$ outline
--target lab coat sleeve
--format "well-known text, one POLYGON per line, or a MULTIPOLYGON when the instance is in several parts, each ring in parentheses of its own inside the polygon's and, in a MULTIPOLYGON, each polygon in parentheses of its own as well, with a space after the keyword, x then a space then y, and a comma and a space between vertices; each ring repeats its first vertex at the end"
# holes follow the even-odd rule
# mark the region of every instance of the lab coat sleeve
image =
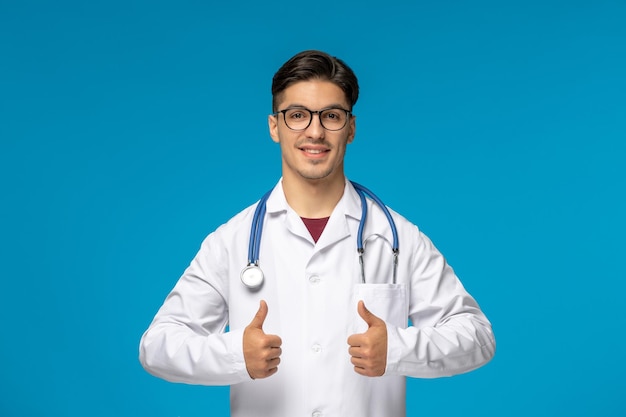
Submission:
POLYGON ((495 352, 495 340, 490 323, 475 301, 466 291, 452 269, 441 254, 427 237, 418 231, 417 244, 413 253, 409 313, 413 325, 407 328, 402 328, 387 324, 388 336, 387 368, 385 374, 427 378, 449 376, 470 371, 479 367, 491 360, 495 352))
POLYGON ((242 346, 243 329, 225 332, 228 321, 227 291, 228 287, 226 260, 228 256, 226 246, 219 241, 219 229, 206 238, 199 252, 166 299, 140 342, 140 362, 149 373, 172 382, 209 385, 230 385, 251 379, 246 369, 242 346))

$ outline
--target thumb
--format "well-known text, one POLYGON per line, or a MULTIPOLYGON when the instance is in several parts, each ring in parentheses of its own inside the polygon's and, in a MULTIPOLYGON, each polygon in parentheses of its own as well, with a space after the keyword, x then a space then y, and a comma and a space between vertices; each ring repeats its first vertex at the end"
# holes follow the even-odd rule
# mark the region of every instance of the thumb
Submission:
POLYGON ((268 307, 265 301, 261 299, 259 308, 257 312, 250 323, 250 326, 255 328, 262 329, 264 322, 268 312, 268 307))
POLYGON ((368 326, 368 327, 372 327, 373 325, 377 324, 380 319, 366 308, 364 301, 360 300, 358 303, 357 308, 358 313, 361 318, 365 321, 368 326))

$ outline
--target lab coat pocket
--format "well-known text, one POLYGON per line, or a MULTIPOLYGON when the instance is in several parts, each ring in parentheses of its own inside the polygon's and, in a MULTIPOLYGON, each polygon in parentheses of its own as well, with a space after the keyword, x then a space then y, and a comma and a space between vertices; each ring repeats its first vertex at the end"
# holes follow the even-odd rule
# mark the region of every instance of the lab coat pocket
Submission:
POLYGON ((408 302, 406 284, 356 284, 353 291, 352 302, 353 314, 353 333, 364 333, 368 327, 364 320, 359 315, 357 309, 358 302, 362 300, 369 311, 386 322, 397 327, 406 328, 408 320, 408 302))

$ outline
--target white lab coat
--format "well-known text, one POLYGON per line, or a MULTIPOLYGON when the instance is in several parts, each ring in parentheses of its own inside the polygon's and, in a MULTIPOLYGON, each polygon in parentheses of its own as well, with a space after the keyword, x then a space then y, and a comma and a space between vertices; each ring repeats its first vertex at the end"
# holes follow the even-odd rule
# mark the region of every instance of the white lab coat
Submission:
POLYGON ((493 357, 495 346, 491 325, 431 241, 403 217, 392 211, 398 229, 400 254, 396 284, 391 284, 392 267, 391 234, 388 222, 382 211, 368 199, 368 215, 364 232, 366 284, 362 284, 356 246, 356 237, 361 211, 360 198, 347 180, 344 194, 334 210, 318 242, 314 242, 299 216, 287 205, 280 180, 268 200, 260 248, 260 265, 265 275, 264 286, 254 293, 240 282, 240 273, 247 263, 250 228, 255 206, 248 207, 205 239, 199 252, 167 298, 141 340, 140 361, 148 372, 170 381, 210 385, 231 385, 231 414, 235 417, 264 416, 326 416, 393 417, 405 415, 405 376, 431 378, 466 372, 481 366, 493 357), (367 329, 355 306, 362 298, 368 309, 386 321, 388 334, 387 366, 384 376, 375 378, 361 376, 354 372, 348 352, 347 337, 367 329), (283 341, 281 363, 276 374, 266 379, 252 380, 247 372, 242 350, 243 331, 255 315, 261 299, 266 300, 269 310, 264 326, 265 333, 279 335, 283 341))

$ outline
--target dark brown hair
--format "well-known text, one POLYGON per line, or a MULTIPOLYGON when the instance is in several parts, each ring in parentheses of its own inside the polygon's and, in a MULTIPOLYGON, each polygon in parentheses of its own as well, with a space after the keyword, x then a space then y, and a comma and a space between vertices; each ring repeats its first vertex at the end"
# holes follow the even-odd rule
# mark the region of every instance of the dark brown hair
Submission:
POLYGON ((272 83, 272 111, 277 111, 277 104, 280 100, 282 92, 291 85, 297 82, 315 79, 329 81, 341 88, 351 106, 350 111, 357 101, 359 92, 358 80, 353 71, 343 61, 324 52, 315 50, 308 50, 298 53, 281 66, 281 68, 274 75, 272 83))

